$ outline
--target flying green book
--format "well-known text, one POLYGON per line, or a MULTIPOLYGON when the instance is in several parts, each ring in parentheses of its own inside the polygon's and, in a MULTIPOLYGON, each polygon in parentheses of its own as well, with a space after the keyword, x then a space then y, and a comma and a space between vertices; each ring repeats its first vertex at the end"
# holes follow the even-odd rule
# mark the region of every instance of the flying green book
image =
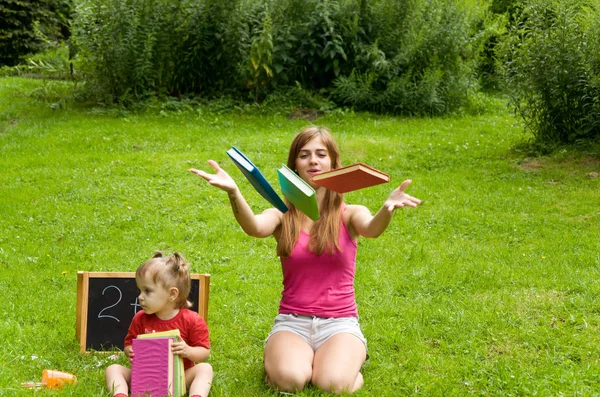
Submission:
POLYGON ((294 206, 305 214, 310 218, 315 221, 319 218, 319 214, 315 190, 286 165, 282 165, 282 167, 277 170, 281 189, 283 194, 294 206))

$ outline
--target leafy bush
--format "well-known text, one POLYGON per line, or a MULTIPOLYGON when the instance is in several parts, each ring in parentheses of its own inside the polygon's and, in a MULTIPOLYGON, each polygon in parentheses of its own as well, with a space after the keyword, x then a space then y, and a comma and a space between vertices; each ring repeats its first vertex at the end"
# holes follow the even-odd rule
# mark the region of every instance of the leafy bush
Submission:
POLYGON ((75 11, 76 15, 73 32, 82 62, 81 66, 88 79, 87 85, 96 92, 100 100, 111 102, 116 98, 123 101, 132 96, 137 97, 166 86, 166 82, 172 77, 172 64, 175 60, 176 53, 174 49, 177 43, 172 32, 181 25, 178 20, 182 18, 182 11, 163 1, 148 1, 124 0, 100 2, 85 0, 78 4, 75 11))
MULTIPOLYGON (((71 34, 70 28, 72 16, 73 0, 46 0, 48 7, 48 11, 46 14, 46 18, 40 20, 39 30, 49 43, 56 44, 66 41, 70 38, 71 34)), ((41 2, 35 2, 39 4, 41 2)))
POLYGON ((484 9, 468 2, 440 0, 427 0, 420 2, 404 1, 400 2, 384 1, 376 3, 371 7, 369 20, 373 31, 366 41, 356 41, 354 67, 350 74, 338 77, 335 83, 334 97, 341 103, 365 109, 404 114, 440 114, 445 113, 466 103, 468 96, 477 89, 475 71, 484 35, 478 24, 482 22, 484 9))
POLYGON ((579 0, 567 0, 559 2, 547 0, 532 0, 523 10, 505 38, 499 45, 497 51, 504 80, 511 96, 513 106, 523 119, 537 142, 546 144, 571 143, 600 136, 600 30, 600 14, 597 4, 579 0))
POLYGON ((290 87, 313 91, 317 97, 329 97, 339 105, 371 110, 407 114, 442 114, 463 105, 477 87, 475 72, 486 30, 484 22, 485 8, 475 0, 424 0, 420 1, 372 0, 258 0, 252 1, 186 0, 80 0, 76 12, 73 35, 81 53, 83 71, 88 77, 87 87, 105 100, 124 103, 150 95, 199 95, 206 97, 225 95, 261 102, 277 91, 290 92, 290 87))
POLYGON ((75 77, 71 75, 71 70, 69 58, 69 48, 67 44, 62 44, 45 51, 30 55, 24 57, 20 64, 11 67, 5 66, 0 69, 0 76, 15 76, 38 77, 54 79, 72 79, 75 77))
POLYGON ((210 96, 215 96, 242 90, 246 82, 246 67, 250 49, 247 9, 243 8, 240 0, 223 1, 219 0, 186 0, 178 1, 186 10, 187 16, 176 29, 170 33, 175 41, 181 41, 181 45, 175 48, 175 53, 173 61, 175 65, 175 74, 172 87, 168 90, 178 94, 185 93, 198 93, 210 96))
POLYGON ((266 94, 272 88, 296 86, 296 82, 303 87, 316 90, 331 87, 335 78, 342 73, 344 65, 350 62, 346 53, 348 46, 352 44, 353 37, 348 35, 346 24, 352 20, 353 2, 344 2, 333 0, 279 0, 277 1, 265 1, 250 22, 252 46, 251 59, 251 74, 254 74, 259 62, 265 74, 261 83, 266 94))
POLYGON ((240 35, 240 19, 235 16, 237 5, 235 1, 224 2, 215 0, 201 2, 190 0, 111 0, 100 2, 89 0, 82 0, 76 8, 76 17, 74 23, 74 36, 82 61, 82 68, 88 79, 88 87, 106 102, 116 101, 124 103, 150 95, 175 95, 192 92, 205 92, 214 93, 239 80, 236 66, 247 55, 241 49, 245 40, 240 35))

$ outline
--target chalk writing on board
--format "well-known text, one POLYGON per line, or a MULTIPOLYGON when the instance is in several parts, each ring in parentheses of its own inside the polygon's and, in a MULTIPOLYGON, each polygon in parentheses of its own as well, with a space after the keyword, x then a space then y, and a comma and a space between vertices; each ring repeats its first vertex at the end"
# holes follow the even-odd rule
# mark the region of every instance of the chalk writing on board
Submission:
POLYGON ((136 297, 135 302, 136 303, 129 304, 134 307, 134 316, 137 312, 139 307, 141 310, 141 305, 139 305, 138 301, 138 297, 136 297))
POLYGON ((119 294, 119 299, 115 303, 104 308, 99 312, 98 317, 99 318, 111 318, 117 321, 117 323, 121 321, 116 317, 108 315, 103 315, 104 311, 116 306, 121 302, 122 298, 122 294, 121 290, 117 287, 113 285, 112 285, 105 287, 102 293, 103 297, 105 294, 106 290, 113 288, 117 290, 119 294))

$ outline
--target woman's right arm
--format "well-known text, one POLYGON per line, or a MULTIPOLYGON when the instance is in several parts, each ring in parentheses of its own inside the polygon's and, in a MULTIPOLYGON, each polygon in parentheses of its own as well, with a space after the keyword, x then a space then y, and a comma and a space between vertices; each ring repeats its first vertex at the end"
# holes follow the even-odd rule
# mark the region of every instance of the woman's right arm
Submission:
POLYGON ((190 169, 189 171, 200 176, 210 184, 219 188, 227 193, 235 218, 244 231, 244 232, 253 237, 267 237, 272 235, 280 224, 282 218, 282 214, 279 210, 272 208, 266 210, 260 214, 255 215, 247 203, 233 179, 213 160, 209 160, 208 163, 216 172, 215 174, 210 174, 204 171, 195 169, 190 169))

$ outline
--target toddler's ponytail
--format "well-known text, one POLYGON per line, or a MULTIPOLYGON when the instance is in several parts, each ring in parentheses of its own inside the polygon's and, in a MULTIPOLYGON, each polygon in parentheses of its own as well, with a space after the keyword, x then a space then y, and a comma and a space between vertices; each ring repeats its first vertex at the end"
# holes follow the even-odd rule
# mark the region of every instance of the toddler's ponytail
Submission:
POLYGON ((179 289, 179 298, 176 303, 179 308, 187 307, 188 308, 192 307, 192 303, 187 299, 191 289, 191 282, 189 270, 189 265, 185 260, 182 255, 175 251, 170 257, 166 258, 166 262, 167 270, 175 282, 175 286, 179 289))

